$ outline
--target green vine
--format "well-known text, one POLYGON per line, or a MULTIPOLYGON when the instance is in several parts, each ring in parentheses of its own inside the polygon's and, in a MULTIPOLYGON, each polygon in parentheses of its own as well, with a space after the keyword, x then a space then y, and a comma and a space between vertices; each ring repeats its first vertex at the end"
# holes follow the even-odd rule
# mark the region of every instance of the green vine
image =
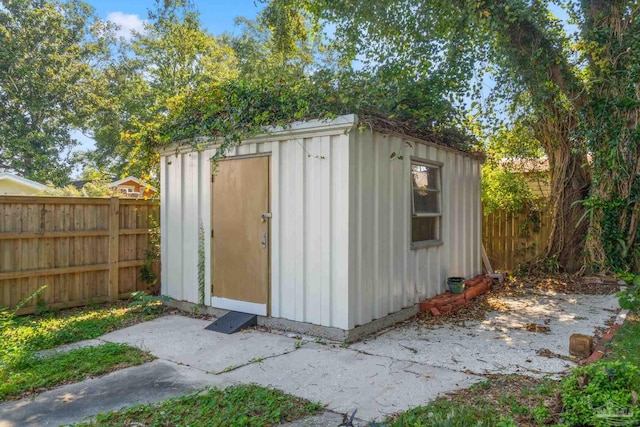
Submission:
POLYGON ((262 133, 273 127, 286 127, 292 122, 309 119, 331 119, 343 114, 358 114, 363 125, 374 125, 464 150, 478 148, 474 139, 458 130, 463 119, 450 103, 433 90, 428 79, 417 81, 413 79, 390 80, 379 74, 374 75, 363 72, 336 73, 321 70, 310 76, 302 76, 289 80, 235 80, 213 85, 199 87, 186 94, 173 98, 167 118, 160 126, 147 129, 135 135, 136 144, 146 147, 146 152, 155 156, 155 150, 176 142, 200 149, 207 140, 214 139, 220 144, 220 148, 215 154, 213 160, 223 158, 228 150, 247 138, 262 133))
POLYGON ((199 225, 198 238, 198 298, 199 304, 204 305, 205 301, 205 262, 204 229, 202 220, 199 225))
POLYGON ((633 8, 628 2, 604 2, 592 10, 584 6, 585 18, 579 21, 584 40, 581 46, 590 65, 586 70, 588 101, 580 111, 581 126, 576 134, 586 141, 586 147, 592 155, 592 188, 589 196, 584 202, 590 222, 587 244, 588 255, 595 268, 618 271, 640 271, 640 133, 638 129, 638 116, 640 112, 640 89, 638 76, 640 71, 640 20, 627 16, 633 8))
POLYGON ((153 267, 157 262, 160 257, 160 227, 156 219, 153 215, 149 215, 149 223, 148 246, 144 263, 141 267, 139 277, 142 282, 147 283, 152 294, 158 293, 160 289, 157 289, 158 279, 157 274, 153 271, 153 267))

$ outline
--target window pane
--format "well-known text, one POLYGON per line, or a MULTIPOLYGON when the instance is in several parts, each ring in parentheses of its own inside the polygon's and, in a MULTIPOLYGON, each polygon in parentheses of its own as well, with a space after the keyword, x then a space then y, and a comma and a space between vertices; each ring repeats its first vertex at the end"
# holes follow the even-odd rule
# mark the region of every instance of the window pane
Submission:
POLYGON ((412 217, 412 242, 417 242, 431 240, 439 240, 439 228, 438 223, 439 221, 439 217, 412 217))
POLYGON ((415 214, 426 213, 440 213, 439 205, 439 201, 440 193, 437 191, 432 191, 417 189, 413 189, 414 212, 415 214))
POLYGON ((413 188, 423 188, 432 189, 436 190, 440 188, 438 180, 438 168, 424 165, 414 164, 412 166, 413 188))

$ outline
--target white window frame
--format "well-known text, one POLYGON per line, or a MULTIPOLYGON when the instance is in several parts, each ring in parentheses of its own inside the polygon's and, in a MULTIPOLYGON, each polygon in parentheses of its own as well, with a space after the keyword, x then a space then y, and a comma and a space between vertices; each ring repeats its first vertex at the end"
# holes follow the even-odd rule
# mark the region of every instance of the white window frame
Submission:
POLYGON ((410 175, 410 201, 411 205, 410 210, 410 235, 411 249, 416 249, 433 246, 443 245, 442 234, 443 209, 442 202, 443 183, 442 176, 443 163, 415 157, 411 156, 410 161, 409 173, 410 175), (427 189, 427 191, 438 193, 438 212, 428 212, 416 213, 414 199, 413 172, 413 166, 424 166, 437 169, 438 189, 427 189), (413 217, 432 217, 438 219, 436 227, 437 229, 437 238, 428 240, 418 241, 413 241, 413 217))

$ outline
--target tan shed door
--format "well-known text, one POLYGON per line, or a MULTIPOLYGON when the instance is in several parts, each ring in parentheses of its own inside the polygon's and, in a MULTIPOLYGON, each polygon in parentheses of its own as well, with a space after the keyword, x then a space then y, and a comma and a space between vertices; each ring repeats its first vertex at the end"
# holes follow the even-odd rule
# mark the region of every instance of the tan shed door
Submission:
POLYGON ((212 306, 220 308, 267 316, 269 293, 269 156, 249 158, 224 160, 219 162, 213 179, 212 200, 212 306))

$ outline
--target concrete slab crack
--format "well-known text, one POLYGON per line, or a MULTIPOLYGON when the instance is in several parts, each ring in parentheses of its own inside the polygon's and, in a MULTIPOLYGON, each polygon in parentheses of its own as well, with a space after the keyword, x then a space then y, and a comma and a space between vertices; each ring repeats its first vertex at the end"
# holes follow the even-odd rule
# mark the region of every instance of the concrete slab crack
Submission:
MULTIPOLYGON (((470 371, 463 369, 453 369, 449 366, 443 366, 428 364, 408 359, 396 358, 390 356, 377 354, 358 349, 349 348, 348 350, 368 356, 377 357, 388 359, 392 362, 409 363, 413 365, 416 365, 441 369, 442 369, 454 372, 467 374, 472 375, 479 375, 481 376, 485 374, 468 373, 470 371)), ((415 374, 415 372, 405 371, 409 373, 415 374)))
POLYGON ((292 353, 298 350, 300 348, 294 348, 294 349, 280 353, 268 356, 260 357, 253 359, 249 360, 248 362, 236 365, 232 365, 223 369, 219 371, 208 371, 206 372, 215 375, 219 375, 234 371, 243 367, 255 364, 258 364, 268 359, 272 359, 292 353))

